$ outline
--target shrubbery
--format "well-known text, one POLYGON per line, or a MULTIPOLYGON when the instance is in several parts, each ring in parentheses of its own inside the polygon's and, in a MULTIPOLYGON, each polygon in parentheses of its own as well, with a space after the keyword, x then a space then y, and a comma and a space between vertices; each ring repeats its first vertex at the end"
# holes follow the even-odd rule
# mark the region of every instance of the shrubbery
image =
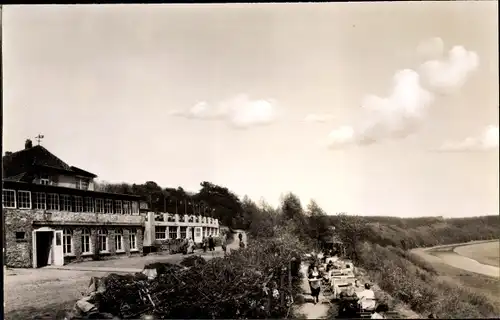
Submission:
POLYGON ((300 278, 292 275, 291 264, 292 258, 299 258, 307 249, 285 228, 281 228, 279 238, 261 239, 250 240, 248 248, 238 250, 223 258, 215 258, 209 261, 194 256, 184 259, 181 264, 189 269, 178 269, 178 267, 155 265, 159 276, 154 280, 148 280, 141 276, 123 276, 113 275, 108 277, 106 282, 107 290, 101 298, 102 306, 99 311, 111 313, 122 318, 138 318, 141 314, 148 313, 159 319, 176 318, 182 319, 219 318, 283 318, 289 315, 292 298, 297 289, 300 278), (153 309, 151 300, 157 305, 153 309), (151 298, 144 294, 140 292, 147 292, 151 298))
POLYGON ((433 267, 415 255, 397 248, 370 244, 366 242, 358 247, 358 263, 367 270, 372 279, 384 290, 389 293, 395 298, 409 305, 413 310, 422 314, 433 313, 445 318, 467 318, 490 317, 498 316, 500 310, 486 296, 441 280, 437 276, 433 267))

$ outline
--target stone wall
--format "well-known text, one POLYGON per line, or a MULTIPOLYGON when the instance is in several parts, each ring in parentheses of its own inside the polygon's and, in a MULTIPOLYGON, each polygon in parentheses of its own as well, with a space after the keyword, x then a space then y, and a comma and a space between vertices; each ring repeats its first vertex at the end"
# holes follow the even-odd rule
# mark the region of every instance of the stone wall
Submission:
POLYGON ((32 267, 32 233, 33 229, 32 224, 32 217, 23 210, 13 210, 3 209, 4 220, 5 248, 5 263, 7 267, 28 268, 32 267), (25 232, 25 239, 21 240, 16 240, 16 232, 25 232))
POLYGON ((108 247, 109 253, 99 254, 100 258, 105 259, 118 256, 136 255, 142 253, 143 247, 143 225, 144 217, 140 216, 107 214, 81 213, 62 212, 44 213, 43 211, 10 209, 3 209, 5 220, 4 235, 5 233, 5 264, 9 267, 28 268, 32 268, 32 231, 40 226, 49 225, 55 229, 60 229, 69 228, 72 232, 72 248, 73 254, 65 257, 65 263, 92 259, 92 255, 81 255, 82 248, 81 237, 83 228, 90 228, 92 243, 96 243, 97 228, 104 228, 108 230, 108 247), (123 245, 125 252, 116 254, 114 236, 116 229, 123 229, 123 245), (130 252, 129 237, 128 232, 129 228, 133 228, 137 230, 137 252, 130 252), (25 232, 25 239, 16 240, 16 232, 25 232))

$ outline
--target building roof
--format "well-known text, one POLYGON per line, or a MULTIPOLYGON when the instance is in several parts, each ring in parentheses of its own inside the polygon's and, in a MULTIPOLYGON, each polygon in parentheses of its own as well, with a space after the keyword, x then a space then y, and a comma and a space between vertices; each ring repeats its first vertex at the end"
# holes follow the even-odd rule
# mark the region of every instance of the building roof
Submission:
POLYGON ((14 153, 3 156, 3 177, 5 180, 16 181, 23 181, 23 179, 33 173, 45 168, 64 172, 69 175, 78 175, 92 178, 96 178, 96 175, 76 167, 70 166, 50 152, 42 146, 38 145, 33 147, 24 149, 14 153))
POLYGON ((36 192, 52 193, 73 195, 84 196, 92 196, 96 197, 101 196, 104 198, 111 198, 118 199, 139 201, 144 200, 144 196, 131 194, 125 194, 105 192, 89 190, 78 189, 69 187, 48 185, 33 184, 33 183, 15 181, 4 179, 3 182, 3 189, 22 190, 36 192))

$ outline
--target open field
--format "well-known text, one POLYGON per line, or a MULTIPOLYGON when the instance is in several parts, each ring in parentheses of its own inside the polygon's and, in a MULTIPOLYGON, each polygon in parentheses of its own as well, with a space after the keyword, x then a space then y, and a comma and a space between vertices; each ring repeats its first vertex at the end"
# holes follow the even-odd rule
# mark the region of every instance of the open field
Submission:
POLYGON ((493 242, 482 243, 460 246, 455 248, 454 251, 460 255, 477 261, 483 264, 493 266, 500 267, 500 241, 495 241, 493 242))

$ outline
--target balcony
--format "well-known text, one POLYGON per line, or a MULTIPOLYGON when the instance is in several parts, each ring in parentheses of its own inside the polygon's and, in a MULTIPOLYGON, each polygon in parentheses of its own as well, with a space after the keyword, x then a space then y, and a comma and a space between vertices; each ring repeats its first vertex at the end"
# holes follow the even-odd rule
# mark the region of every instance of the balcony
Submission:
POLYGON ((97 213, 80 213, 64 211, 42 211, 34 211, 33 222, 34 224, 53 225, 106 225, 140 226, 144 225, 145 217, 138 215, 126 215, 97 213))
POLYGON ((217 228, 219 225, 217 219, 206 217, 194 215, 180 215, 165 213, 155 213, 154 218, 155 224, 161 225, 184 226, 197 226, 212 227, 217 228))

